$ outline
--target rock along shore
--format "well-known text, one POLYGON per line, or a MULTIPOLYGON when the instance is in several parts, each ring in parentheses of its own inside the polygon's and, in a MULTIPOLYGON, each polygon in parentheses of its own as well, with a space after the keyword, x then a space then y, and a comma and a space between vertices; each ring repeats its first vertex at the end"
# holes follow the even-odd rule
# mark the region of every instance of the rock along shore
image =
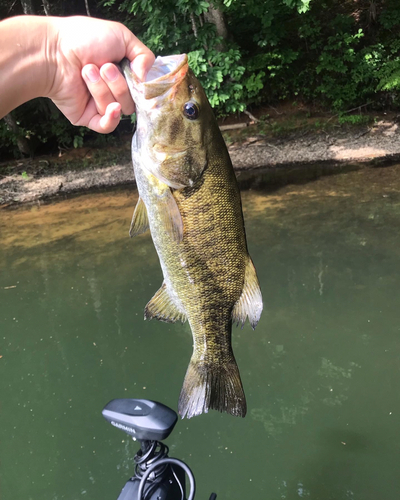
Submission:
MULTIPOLYGON (((263 135, 248 136, 243 141, 231 144, 228 149, 236 172, 251 172, 255 170, 266 169, 273 174, 285 175, 296 170, 298 175, 301 170, 307 178, 307 171, 318 166, 319 170, 325 165, 329 167, 329 173, 336 169, 341 171, 346 164, 351 164, 352 169, 372 164, 377 165, 387 163, 400 162, 400 124, 392 120, 381 120, 373 125, 347 130, 332 128, 329 132, 321 131, 297 131, 282 138, 268 138, 263 135)), ((135 182, 131 162, 107 167, 87 170, 67 171, 53 175, 35 176, 25 179, 20 175, 14 174, 0 177, 0 205, 5 206, 45 199, 73 192, 131 184, 135 182)), ((243 174, 238 174, 240 180, 243 174)), ((249 178, 248 173, 243 178, 249 178)))

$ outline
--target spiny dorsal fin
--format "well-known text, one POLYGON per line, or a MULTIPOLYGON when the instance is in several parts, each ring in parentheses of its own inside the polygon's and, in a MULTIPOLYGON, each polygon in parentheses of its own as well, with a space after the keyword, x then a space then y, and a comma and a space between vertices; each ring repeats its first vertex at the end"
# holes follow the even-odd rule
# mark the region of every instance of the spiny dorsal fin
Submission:
POLYGON ((155 318, 163 321, 172 323, 180 320, 183 324, 187 319, 186 315, 177 308, 170 296, 165 284, 165 282, 145 307, 145 319, 150 319, 155 318))
POLYGON ((133 237, 137 235, 141 234, 145 232, 149 229, 149 225, 147 211, 146 207, 142 199, 139 197, 137 204, 134 211, 129 232, 130 237, 133 237))
POLYGON ((233 309, 232 316, 233 322, 242 323, 242 328, 248 316, 251 325, 254 330, 260 318, 263 307, 262 297, 260 288, 254 265, 250 257, 249 258, 246 267, 244 285, 242 293, 239 299, 233 309))

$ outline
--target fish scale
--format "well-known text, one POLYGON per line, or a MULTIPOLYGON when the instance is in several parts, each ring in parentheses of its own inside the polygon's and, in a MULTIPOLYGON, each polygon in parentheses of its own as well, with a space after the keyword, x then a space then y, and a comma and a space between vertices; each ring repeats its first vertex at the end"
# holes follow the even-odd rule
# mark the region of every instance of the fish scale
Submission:
POLYGON ((132 72, 127 62, 122 65, 137 111, 137 128, 132 144, 133 165, 140 198, 132 220, 131 235, 141 234, 149 227, 165 278, 163 284, 145 308, 145 319, 155 318, 170 322, 188 320, 193 336, 193 352, 180 395, 178 409, 181 416, 190 418, 212 409, 243 417, 246 413, 246 401, 231 342, 232 321, 244 324, 247 316, 254 329, 262 312, 262 298, 254 266, 248 253, 239 190, 227 149, 203 89, 188 67, 186 55, 157 58, 156 62, 158 78, 148 82, 140 82, 132 72), (191 106, 192 115, 185 116, 184 109, 191 106))

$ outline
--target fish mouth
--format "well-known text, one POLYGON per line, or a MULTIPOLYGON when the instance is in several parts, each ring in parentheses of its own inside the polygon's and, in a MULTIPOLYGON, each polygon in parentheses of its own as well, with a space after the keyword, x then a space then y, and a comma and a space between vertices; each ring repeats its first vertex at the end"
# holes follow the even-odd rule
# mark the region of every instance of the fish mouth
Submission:
POLYGON ((147 74, 144 82, 140 81, 136 75, 131 69, 129 61, 126 58, 121 64, 122 70, 128 84, 131 93, 134 100, 137 94, 142 95, 146 100, 159 97, 166 93, 173 87, 179 84, 185 77, 188 71, 188 58, 186 54, 175 55, 162 57, 158 56, 147 74))

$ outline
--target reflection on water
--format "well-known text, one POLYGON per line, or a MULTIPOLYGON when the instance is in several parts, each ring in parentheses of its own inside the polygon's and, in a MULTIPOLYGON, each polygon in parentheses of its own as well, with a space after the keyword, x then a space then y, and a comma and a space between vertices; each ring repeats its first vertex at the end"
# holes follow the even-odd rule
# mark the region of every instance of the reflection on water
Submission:
MULTIPOLYGON (((245 420, 214 413, 179 422, 167 442, 173 455, 186 460, 196 473, 199 498, 207 498, 214 489, 220 498, 241 499, 246 498, 331 500, 397 498, 400 492, 398 465, 400 457, 399 348, 400 167, 352 172, 268 191, 259 188, 242 193, 250 252, 258 270, 266 308, 255 332, 248 326, 234 330, 234 345, 248 401, 249 412, 245 420)), ((0 440, 2 500, 39 499, 115 498, 132 470, 132 461, 137 445, 102 419, 100 410, 112 397, 140 397, 159 400, 175 409, 193 343, 188 326, 143 321, 143 307, 163 281, 158 261, 148 234, 129 240, 128 229, 137 195, 129 190, 86 195, 52 204, 0 211, 0 331, 1 335, 0 382, 2 399, 0 440)))

